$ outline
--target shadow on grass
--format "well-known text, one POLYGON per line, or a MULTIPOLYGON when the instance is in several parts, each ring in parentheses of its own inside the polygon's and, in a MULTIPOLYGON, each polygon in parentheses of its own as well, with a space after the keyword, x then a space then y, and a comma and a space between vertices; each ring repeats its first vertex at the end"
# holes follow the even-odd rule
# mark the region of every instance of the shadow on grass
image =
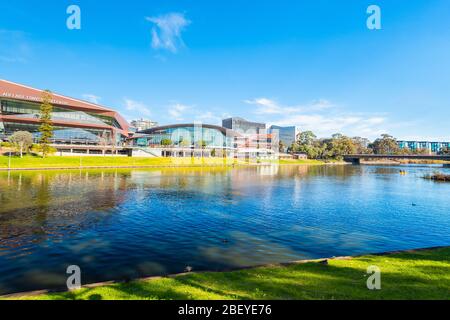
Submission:
POLYGON ((445 258, 450 252, 450 247, 431 254, 425 252, 380 256, 363 257, 350 260, 333 260, 327 265, 316 263, 295 264, 283 267, 276 266, 221 273, 203 273, 146 281, 138 281, 56 295, 50 298, 63 299, 168 299, 175 300, 198 299, 286 299, 427 299, 450 299, 450 281, 448 277, 450 261, 445 258), (369 265, 377 265, 381 268, 382 290, 368 291, 366 283, 368 277, 366 270, 369 265))

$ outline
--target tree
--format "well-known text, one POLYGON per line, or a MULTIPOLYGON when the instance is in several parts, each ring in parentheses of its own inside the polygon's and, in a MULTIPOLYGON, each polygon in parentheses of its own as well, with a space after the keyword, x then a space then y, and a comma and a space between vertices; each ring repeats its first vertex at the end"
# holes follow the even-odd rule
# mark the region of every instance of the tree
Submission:
POLYGON ((353 142, 355 145, 356 149, 355 153, 358 154, 373 154, 373 150, 369 147, 370 143, 369 139, 365 138, 358 137, 354 137, 353 139, 352 137, 353 142))
POLYGON ((317 140, 317 136, 311 131, 300 132, 297 137, 297 141, 289 148, 291 152, 298 153, 302 153, 307 155, 311 159, 317 159, 325 157, 327 146, 323 140, 317 140))
POLYGON ((356 153, 356 148, 355 144, 352 139, 341 134, 335 134, 332 139, 328 146, 329 146, 329 152, 328 156, 329 156, 336 159, 342 160, 343 156, 356 153))
POLYGON ((289 148, 292 152, 297 152, 307 154, 309 159, 342 159, 346 155, 356 153, 357 147, 353 139, 338 133, 333 135, 332 138, 326 139, 318 139, 314 133, 309 130, 298 135, 298 141, 289 148))
POLYGON ((450 147, 446 146, 445 145, 439 153, 441 155, 450 155, 450 147))
POLYGON ((429 150, 426 148, 420 148, 416 150, 415 153, 415 154, 420 155, 428 155, 430 154, 430 150, 429 150))
POLYGON ((384 134, 372 144, 372 148, 375 154, 397 154, 400 152, 400 148, 398 145, 397 140, 393 137, 387 134, 384 134))
POLYGON ((161 145, 164 146, 171 146, 172 144, 172 140, 168 139, 162 139, 161 141, 161 145))
POLYGON ((301 145, 312 145, 317 138, 317 136, 311 131, 306 131, 300 133, 297 138, 297 143, 301 145))
POLYGON ((23 156, 23 152, 28 150, 31 146, 33 143, 33 138, 32 134, 26 131, 18 131, 13 134, 9 139, 13 146, 19 151, 21 159, 23 156))
POLYGON ((286 149, 286 148, 283 142, 281 141, 279 141, 279 151, 280 153, 284 153, 286 149))
POLYGON ((181 137, 179 144, 179 146, 184 147, 190 147, 191 145, 190 141, 189 140, 185 140, 182 138, 181 137))
POLYGON ((51 149, 50 140, 53 136, 52 115, 53 107, 51 103, 52 99, 51 91, 47 90, 42 93, 42 103, 40 107, 40 120, 41 124, 39 128, 39 131, 41 134, 39 141, 43 157, 45 158, 51 149))
POLYGON ((207 145, 207 142, 203 140, 199 140, 198 143, 198 147, 203 148, 201 149, 205 149, 207 145))

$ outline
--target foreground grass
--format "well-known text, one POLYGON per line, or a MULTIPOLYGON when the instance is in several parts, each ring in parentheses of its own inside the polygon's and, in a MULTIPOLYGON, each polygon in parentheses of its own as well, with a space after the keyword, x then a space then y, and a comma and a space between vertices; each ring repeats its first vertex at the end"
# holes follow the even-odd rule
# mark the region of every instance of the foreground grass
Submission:
POLYGON ((330 260, 328 265, 313 262, 286 266, 277 266, 263 267, 232 272, 191 274, 150 280, 143 280, 63 293, 56 293, 24 298, 42 300, 81 299, 90 300, 103 299, 107 300, 140 299, 300 299, 431 299, 450 300, 450 247, 380 256, 364 256, 346 260, 330 260), (367 266, 377 265, 381 270, 381 290, 371 291, 366 288, 367 274, 367 266))
MULTIPOLYGON (((172 166, 225 166, 236 165, 257 164, 253 162, 248 163, 244 161, 240 160, 217 158, 145 158, 123 157, 95 157, 91 156, 75 157, 62 157, 56 156, 44 158, 32 156, 26 156, 22 158, 16 157, 11 157, 11 168, 16 169, 21 168, 25 169, 36 168, 67 168, 90 167, 118 167, 172 166)), ((322 162, 314 160, 280 160, 280 164, 323 164, 322 162)), ((9 158, 6 156, 0 156, 0 168, 6 169, 9 165, 9 158)))

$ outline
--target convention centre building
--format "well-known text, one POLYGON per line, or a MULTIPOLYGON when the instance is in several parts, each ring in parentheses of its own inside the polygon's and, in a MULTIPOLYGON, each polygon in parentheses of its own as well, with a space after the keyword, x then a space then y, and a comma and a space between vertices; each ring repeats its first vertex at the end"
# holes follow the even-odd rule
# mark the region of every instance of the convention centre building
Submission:
MULTIPOLYGON (((188 157, 196 156, 207 157, 250 157, 261 158, 272 157, 279 145, 273 134, 266 132, 265 125, 246 121, 240 118, 229 119, 221 126, 202 124, 176 124, 146 128, 136 132, 118 112, 100 105, 58 94, 51 92, 51 103, 53 107, 51 118, 54 131, 51 140, 52 146, 57 150, 59 155, 88 154, 121 154, 125 156, 188 157)), ((7 141, 11 135, 18 131, 26 131, 32 133, 36 143, 40 140, 39 128, 41 124, 40 115, 40 109, 44 94, 42 90, 0 79, 0 141, 7 141)))
MULTIPOLYGON (((129 135, 129 126, 127 122, 120 114, 113 110, 99 105, 53 93, 51 104, 53 105, 52 120, 54 131, 52 143, 56 145, 60 144, 69 145, 107 145, 122 146, 126 141, 129 135)), ((0 79, 0 140, 4 140, 16 131, 29 131, 38 141, 39 135, 40 117, 39 113, 44 91, 23 85, 0 79)))

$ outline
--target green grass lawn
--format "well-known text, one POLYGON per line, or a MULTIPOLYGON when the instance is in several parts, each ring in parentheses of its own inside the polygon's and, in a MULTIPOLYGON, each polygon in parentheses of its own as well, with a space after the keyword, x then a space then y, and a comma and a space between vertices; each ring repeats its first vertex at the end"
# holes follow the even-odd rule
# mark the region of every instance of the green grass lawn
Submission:
MULTIPOLYGON (((91 156, 73 157, 65 157, 53 156, 45 158, 34 156, 26 156, 22 158, 16 157, 11 157, 11 168, 21 168, 25 169, 34 168, 67 168, 90 167, 109 167, 152 166, 212 166, 241 165, 249 164, 245 161, 219 158, 148 158, 126 157, 95 157, 91 156)), ((322 162, 314 160, 281 160, 279 164, 323 164, 322 162)), ((0 168, 6 169, 9 165, 9 158, 6 156, 0 156, 0 168)))
MULTIPOLYGON (((96 157, 92 156, 74 157, 62 157, 54 156, 45 158, 30 156, 26 156, 22 158, 18 157, 11 157, 11 168, 63 168, 94 167, 103 167, 101 166, 116 167, 145 166, 176 166, 219 165, 230 165, 234 163, 230 160, 226 161, 220 158, 192 158, 146 158, 124 157, 96 157)), ((7 156, 0 156, 0 168, 8 168, 8 164, 9 160, 7 156)))
POLYGON ((214 273, 195 273, 171 277, 122 283, 64 293, 55 293, 23 298, 27 299, 84 299, 88 300, 103 299, 107 300, 126 299, 245 299, 435 299, 446 300, 450 299, 450 247, 378 256, 371 255, 342 260, 330 260, 328 265, 313 262, 279 266, 262 267, 232 272, 214 273), (377 265, 381 270, 381 290, 371 291, 366 288, 367 267, 377 265))

